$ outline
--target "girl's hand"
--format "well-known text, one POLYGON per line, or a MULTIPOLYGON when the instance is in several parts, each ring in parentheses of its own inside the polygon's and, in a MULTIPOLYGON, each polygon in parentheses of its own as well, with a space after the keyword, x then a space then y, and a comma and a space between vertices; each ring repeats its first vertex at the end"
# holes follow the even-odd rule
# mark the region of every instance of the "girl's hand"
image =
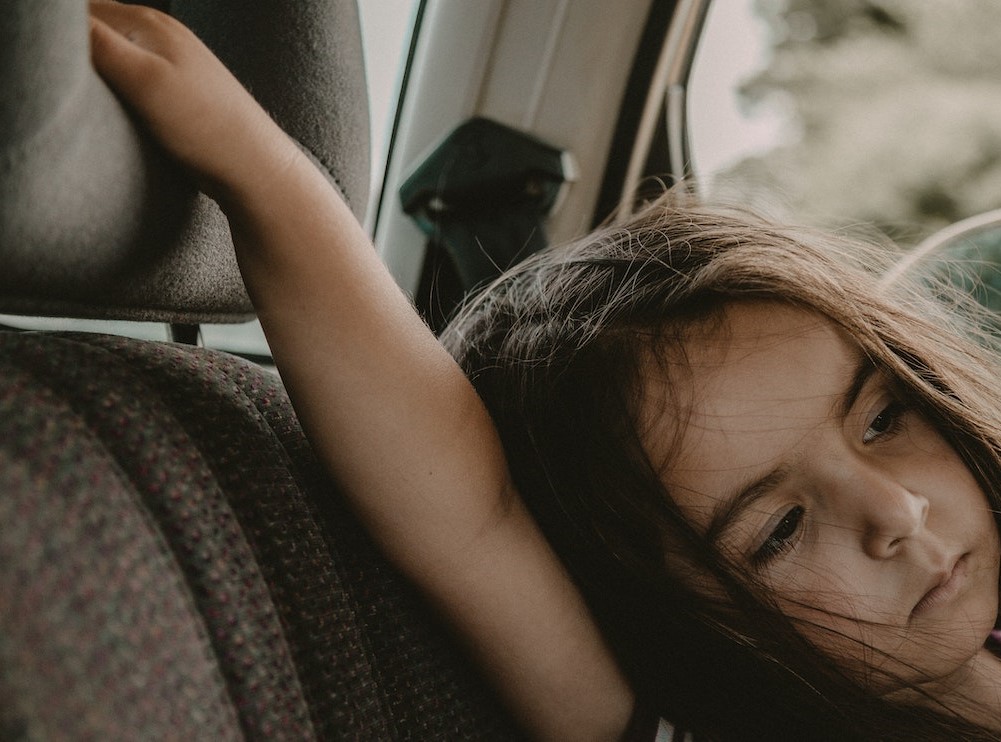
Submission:
POLYGON ((140 118, 169 153, 196 174, 204 191, 222 202, 237 202, 257 184, 261 184, 299 157, 298 149, 208 48, 180 22, 149 7, 121 4, 107 0, 93 0, 90 4, 92 59, 97 72, 140 118))

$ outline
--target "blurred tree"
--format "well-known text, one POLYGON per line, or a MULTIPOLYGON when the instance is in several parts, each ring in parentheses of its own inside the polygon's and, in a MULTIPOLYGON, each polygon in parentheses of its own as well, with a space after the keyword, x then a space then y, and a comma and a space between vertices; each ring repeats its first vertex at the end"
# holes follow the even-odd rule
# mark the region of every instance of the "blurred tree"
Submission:
MULTIPOLYGON (((871 223, 898 241, 911 244, 951 222, 1001 205, 1001 1, 989 0, 756 0, 757 11, 768 21, 774 50, 769 66, 745 84, 741 93, 748 105, 777 105, 791 113, 790 141, 763 156, 746 159, 715 180, 722 196, 775 193, 790 219, 826 224, 871 223)), ((775 196, 766 199, 774 212, 775 196)))
POLYGON ((938 261, 937 273, 972 296, 982 305, 991 310, 997 319, 994 323, 994 329, 1001 333, 1001 259, 1001 229, 993 228, 970 236, 951 244, 938 261))

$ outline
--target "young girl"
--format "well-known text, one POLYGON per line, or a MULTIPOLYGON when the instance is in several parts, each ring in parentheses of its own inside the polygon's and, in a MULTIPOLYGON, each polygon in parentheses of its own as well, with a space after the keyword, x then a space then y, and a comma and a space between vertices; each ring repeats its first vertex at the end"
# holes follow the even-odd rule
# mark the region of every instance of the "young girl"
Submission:
POLYGON ((742 216, 661 201, 630 220, 530 260, 489 287, 446 331, 443 348, 413 312, 335 191, 201 43, 177 22, 146 8, 94 1, 91 5, 94 65, 172 154, 190 169, 229 217, 240 265, 286 385, 314 447, 385 551, 440 607, 527 730, 541 739, 618 739, 628 730, 654 734, 658 715, 718 739, 989 739, 1001 737, 1001 667, 988 640, 998 613, 999 537, 994 515, 1001 476, 1001 412, 993 358, 954 328, 951 315, 879 281, 839 240, 795 233, 742 216))

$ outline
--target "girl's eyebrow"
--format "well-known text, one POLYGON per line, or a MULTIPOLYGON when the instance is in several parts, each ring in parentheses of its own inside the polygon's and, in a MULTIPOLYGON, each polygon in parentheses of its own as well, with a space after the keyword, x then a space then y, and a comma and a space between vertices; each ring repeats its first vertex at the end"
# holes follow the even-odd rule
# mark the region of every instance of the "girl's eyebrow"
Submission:
MULTIPOLYGON (((756 501, 782 484, 790 474, 786 466, 780 465, 749 484, 740 487, 737 491, 722 498, 713 513, 706 535, 708 541, 713 544, 739 517, 748 508, 756 501)), ((863 388, 876 371, 876 366, 868 356, 860 353, 847 383, 842 393, 836 397, 833 412, 841 420, 848 415, 855 404, 863 388)))
POLYGON ((837 399, 835 407, 835 414, 840 418, 846 417, 850 412, 867 381, 873 376, 877 369, 875 363, 866 355, 860 353, 850 381, 845 390, 837 399))
POLYGON ((739 518, 740 514, 746 510, 755 502, 779 486, 789 476, 789 470, 783 466, 779 466, 735 493, 722 499, 714 512, 706 533, 707 540, 711 543, 715 543, 724 532, 739 518))

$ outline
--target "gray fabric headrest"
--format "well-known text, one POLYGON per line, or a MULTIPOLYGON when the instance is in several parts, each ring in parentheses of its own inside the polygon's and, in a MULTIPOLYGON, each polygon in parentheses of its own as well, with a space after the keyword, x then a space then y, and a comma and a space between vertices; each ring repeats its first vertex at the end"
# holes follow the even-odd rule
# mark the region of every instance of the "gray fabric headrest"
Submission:
MULTIPOLYGON (((0 312, 7 313, 187 322, 224 322, 249 318, 253 312, 238 272, 226 221, 214 203, 204 196, 147 139, 90 66, 86 0, 6 0, 0 16, 0 312)), ((354 0, 179 0, 149 4, 168 9, 207 43, 342 192, 358 217, 364 213, 369 185, 367 99, 357 10, 354 0)))

